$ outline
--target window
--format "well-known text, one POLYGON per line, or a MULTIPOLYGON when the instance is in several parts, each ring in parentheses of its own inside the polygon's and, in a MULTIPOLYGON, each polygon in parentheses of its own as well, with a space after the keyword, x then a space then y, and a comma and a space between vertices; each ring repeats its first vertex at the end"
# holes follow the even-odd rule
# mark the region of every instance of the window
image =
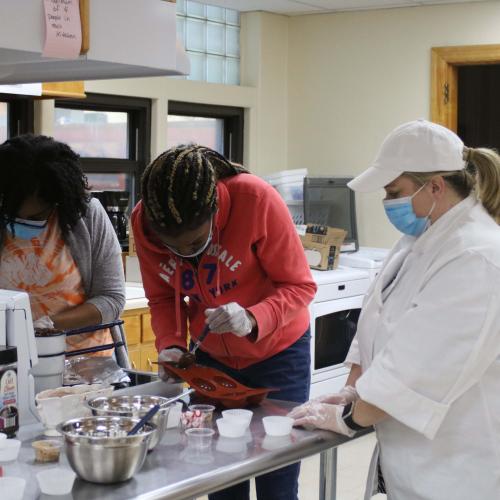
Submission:
POLYGON ((0 102, 0 143, 3 143, 8 137, 8 104, 5 102, 0 102))
POLYGON ((214 149, 230 160, 239 163, 243 162, 243 142, 244 110, 240 108, 224 106, 207 105, 173 101, 169 101, 169 108, 167 138, 167 144, 169 148, 178 144, 197 143, 214 149))
POLYGON ((177 32, 179 37, 183 42, 191 62, 191 72, 187 79, 235 85, 239 85, 240 79, 240 19, 238 11, 221 7, 202 4, 191 0, 177 0, 177 32))
POLYGON ((33 98, 5 95, 0 94, 0 144, 9 138, 18 135, 26 133, 33 132, 34 127, 33 112, 33 98))
POLYGON ((83 169, 89 180, 92 190, 97 191, 117 190, 130 192, 130 208, 134 205, 139 195, 139 179, 149 159, 150 129, 150 116, 151 104, 149 99, 91 94, 87 94, 87 98, 81 101, 75 100, 56 100, 54 118, 54 137, 58 140, 66 143, 80 155, 83 169))

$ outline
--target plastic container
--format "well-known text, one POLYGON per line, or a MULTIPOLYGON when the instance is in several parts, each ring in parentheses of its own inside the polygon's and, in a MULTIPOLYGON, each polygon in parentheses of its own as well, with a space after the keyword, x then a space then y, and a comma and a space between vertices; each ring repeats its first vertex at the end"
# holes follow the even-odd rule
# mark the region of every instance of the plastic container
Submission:
POLYGON ((26 483, 26 479, 15 477, 0 477, 0 499, 17 500, 22 500, 24 493, 26 483))
POLYGON ((48 469, 38 472, 36 475, 41 492, 46 495, 66 495, 70 493, 73 487, 76 475, 72 470, 57 467, 55 468, 48 469))
POLYGON ((213 424, 213 413, 216 408, 212 405, 208 405, 196 404, 188 407, 188 411, 182 413, 181 418, 182 427, 185 429, 196 428, 211 428, 213 424))
POLYGON ((15 437, 17 431, 19 427, 19 417, 17 403, 18 394, 17 383, 17 347, 0 346, 0 428, 8 437, 15 437))
POLYGON ((7 435, 2 432, 0 432, 0 449, 4 448, 7 440, 7 435))
POLYGON ((264 179, 272 185, 280 194, 285 201, 303 201, 303 189, 304 179, 307 175, 307 169, 294 169, 292 170, 287 170, 278 172, 265 176, 264 179))
POLYGON ((247 450, 247 444, 245 438, 228 438, 222 436, 218 438, 216 446, 216 450, 224 453, 231 454, 240 454, 238 455, 246 454, 247 450))
POLYGON ((62 442, 55 440, 41 440, 32 442, 32 446, 35 451, 35 460, 42 463, 53 462, 59 461, 60 452, 62 447, 62 442))
POLYGON ((240 438, 244 436, 248 427, 247 420, 237 417, 232 417, 226 418, 217 419, 216 423, 217 425, 220 436, 228 438, 240 438))
MULTIPOLYGON (((16 439, 7 439, 4 446, 0 450, 0 462, 7 462, 16 460, 18 456, 21 445, 21 441, 16 439)), ((2 498, 1 494, 0 498, 2 498)))
POLYGON ((222 414, 223 418, 234 418, 234 417, 245 420, 247 422, 247 426, 249 426, 251 422, 253 416, 253 412, 251 410, 243 409, 228 409, 230 410, 226 410, 222 411, 222 414))
POLYGON ((114 387, 101 384, 97 384, 89 385, 83 384, 70 387, 61 387, 40 392, 36 395, 35 400, 38 412, 41 420, 45 427, 45 435, 50 436, 57 436, 60 434, 54 429, 58 424, 70 419, 91 415, 90 409, 84 405, 86 400, 101 396, 111 396, 114 387))
POLYGON ((215 431, 210 428, 191 428, 186 430, 186 434, 189 448, 190 447, 197 450, 203 450, 209 448, 211 444, 215 431))
POLYGON ((262 418, 263 425, 267 435, 276 437, 285 436, 289 435, 293 427, 294 419, 290 417, 282 416, 270 416, 262 418))

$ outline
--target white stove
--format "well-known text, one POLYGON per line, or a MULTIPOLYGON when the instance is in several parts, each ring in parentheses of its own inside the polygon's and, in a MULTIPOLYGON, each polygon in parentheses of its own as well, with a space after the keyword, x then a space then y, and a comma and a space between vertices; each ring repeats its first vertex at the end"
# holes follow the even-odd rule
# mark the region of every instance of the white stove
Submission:
POLYGON ((349 370, 342 364, 350 345, 364 297, 369 287, 371 280, 368 270, 348 268, 340 265, 339 268, 331 271, 320 271, 312 270, 313 278, 318 286, 317 292, 314 299, 309 308, 311 319, 311 398, 324 394, 336 392, 344 386, 349 370))

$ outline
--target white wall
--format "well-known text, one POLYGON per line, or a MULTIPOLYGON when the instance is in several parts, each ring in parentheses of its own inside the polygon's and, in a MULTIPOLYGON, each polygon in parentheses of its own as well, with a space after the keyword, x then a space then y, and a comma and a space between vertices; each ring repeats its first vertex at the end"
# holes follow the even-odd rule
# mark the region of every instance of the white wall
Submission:
MULTIPOLYGON (((288 99, 287 95, 288 17, 262 13, 242 14, 241 37, 241 86, 235 86, 215 84, 163 77, 89 81, 85 82, 85 92, 152 98, 152 124, 151 155, 152 159, 167 148, 167 117, 169 100, 240 107, 245 108, 244 164, 256 173, 287 168, 287 115, 288 99)), ((53 101, 43 101, 37 104, 35 129, 39 133, 52 134, 53 120, 53 101)))
MULTIPOLYGON (((292 17, 289 22, 288 123, 288 168, 307 167, 311 173, 322 175, 353 175, 365 169, 373 159, 382 140, 389 131, 402 122, 420 117, 428 118, 430 107, 430 48, 436 46, 500 43, 500 2, 462 4, 292 17)), ((381 194, 373 195, 358 195, 358 220, 361 243, 374 246, 389 246, 399 237, 386 220, 380 202, 381 194)))
MULTIPOLYGON (((241 86, 227 86, 157 77, 153 78, 86 82, 86 91, 153 98, 152 158, 166 148, 168 100, 175 100, 245 107, 245 164, 259 175, 283 169, 307 167, 313 175, 353 176, 366 168, 373 159, 384 136, 399 123, 419 117, 429 117, 430 99, 430 48, 436 46, 500 43, 500 1, 492 2, 378 10, 322 15, 288 17, 258 12, 242 15, 241 86)), ((358 221, 361 244, 375 246, 391 246, 399 235, 386 220, 380 201, 381 193, 358 196, 358 221)), ((38 131, 51 134, 51 102, 37 105, 43 114, 37 118, 38 131)))

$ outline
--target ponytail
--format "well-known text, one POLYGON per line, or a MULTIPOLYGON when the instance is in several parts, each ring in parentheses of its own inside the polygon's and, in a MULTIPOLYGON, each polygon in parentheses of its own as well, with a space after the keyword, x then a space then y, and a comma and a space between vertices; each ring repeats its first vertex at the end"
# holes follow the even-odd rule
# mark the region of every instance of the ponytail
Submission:
POLYGON ((486 148, 465 148, 464 150, 464 159, 475 169, 476 185, 475 187, 477 196, 490 215, 500 224, 500 156, 496 151, 486 148))

